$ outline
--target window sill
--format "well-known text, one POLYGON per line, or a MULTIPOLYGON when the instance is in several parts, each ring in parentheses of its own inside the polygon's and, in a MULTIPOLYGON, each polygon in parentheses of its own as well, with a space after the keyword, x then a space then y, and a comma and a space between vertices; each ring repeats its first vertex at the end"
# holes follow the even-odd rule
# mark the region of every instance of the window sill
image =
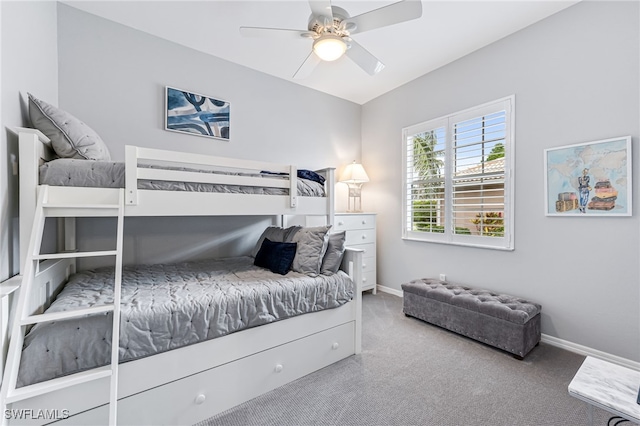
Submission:
POLYGON ((514 251, 516 247, 510 246, 511 247, 495 246, 482 244, 478 244, 458 242, 439 240, 432 240, 416 238, 406 237, 402 237, 403 240, 408 241, 412 241, 426 243, 444 244, 445 245, 459 246, 476 248, 496 250, 503 251, 514 251))

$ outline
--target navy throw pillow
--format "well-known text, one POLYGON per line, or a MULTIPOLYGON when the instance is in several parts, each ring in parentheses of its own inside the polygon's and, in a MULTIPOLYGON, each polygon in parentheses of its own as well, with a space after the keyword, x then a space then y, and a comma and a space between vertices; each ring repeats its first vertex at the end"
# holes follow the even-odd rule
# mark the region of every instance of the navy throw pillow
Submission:
POLYGON ((254 265, 261 267, 266 268, 275 273, 286 275, 291 268, 296 253, 297 243, 279 242, 274 242, 266 238, 265 238, 258 252, 255 257, 254 265))
POLYGON ((325 180, 325 178, 317 173, 310 170, 301 169, 297 170, 297 176, 300 178, 311 180, 316 182, 320 184, 324 184, 325 180))
MULTIPOLYGON (((324 184, 325 178, 321 175, 313 171, 305 169, 297 169, 297 177, 300 178, 314 181, 320 184, 324 184)), ((280 172, 261 171, 260 174, 266 174, 286 176, 290 175, 288 173, 280 172)))

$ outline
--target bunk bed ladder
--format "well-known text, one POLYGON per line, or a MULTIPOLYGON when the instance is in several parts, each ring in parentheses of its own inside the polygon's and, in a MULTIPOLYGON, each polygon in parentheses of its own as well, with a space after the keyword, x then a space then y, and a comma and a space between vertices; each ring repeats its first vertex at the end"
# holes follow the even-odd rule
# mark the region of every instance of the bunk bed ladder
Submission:
MULTIPOLYGON (((89 205, 55 205, 47 203, 48 185, 38 186, 38 197, 27 257, 23 272, 23 280, 19 291, 18 300, 11 328, 11 338, 7 355, 7 360, 0 391, 0 397, 3 413, 7 413, 7 406, 16 402, 79 384, 108 377, 110 378, 109 406, 109 425, 117 424, 117 400, 121 293, 124 209, 124 189, 120 190, 118 204, 89 205), (100 367, 22 387, 16 388, 18 372, 25 333, 28 327, 38 323, 65 319, 107 312, 113 313, 110 365, 100 367), (32 314, 31 296, 40 260, 88 257, 115 256, 114 304, 96 306, 68 311, 32 314), (100 210, 99 216, 108 216, 117 217, 116 250, 85 252, 68 252, 48 254, 40 254, 41 245, 46 217, 55 217, 55 209, 76 212, 78 217, 93 216, 92 212, 100 210)), ((7 415, 2 415, 2 425, 8 422, 7 415)))

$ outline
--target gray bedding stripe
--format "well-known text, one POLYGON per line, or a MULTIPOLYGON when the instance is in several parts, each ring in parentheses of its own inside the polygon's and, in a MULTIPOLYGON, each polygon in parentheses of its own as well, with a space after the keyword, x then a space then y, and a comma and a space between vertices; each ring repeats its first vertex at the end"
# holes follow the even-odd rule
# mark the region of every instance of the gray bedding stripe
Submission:
MULTIPOLYGON (((106 188, 124 188, 125 164, 116 162, 69 159, 55 159, 42 165, 39 170, 40 183, 55 186, 95 187, 106 188)), ((288 195, 288 189, 279 188, 257 187, 177 182, 140 180, 138 184, 139 189, 165 190, 178 191, 241 193, 277 195, 288 195)), ((303 196, 324 196, 324 186, 314 181, 299 178, 297 181, 298 195, 303 196)), ((176 170, 200 171, 206 173, 210 171, 182 168, 170 168, 176 170)), ((266 176, 274 179, 274 175, 255 174, 250 176, 266 176)))
MULTIPOLYGON (((353 298, 353 283, 342 270, 335 275, 312 277, 292 271, 283 276, 255 266, 251 257, 232 258, 164 265, 143 265, 123 268, 121 319, 120 360, 125 362, 302 314, 339 307, 353 298)), ((111 326, 111 313, 35 325, 25 338, 17 386, 22 386, 108 364, 110 356, 111 326)), ((74 274, 47 312, 56 312, 105 304, 112 301, 113 268, 102 268, 74 274)))

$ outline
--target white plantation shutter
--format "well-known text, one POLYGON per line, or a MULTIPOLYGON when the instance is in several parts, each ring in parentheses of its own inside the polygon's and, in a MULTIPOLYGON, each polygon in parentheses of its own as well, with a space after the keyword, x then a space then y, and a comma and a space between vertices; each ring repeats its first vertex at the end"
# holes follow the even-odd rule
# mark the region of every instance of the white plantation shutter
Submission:
POLYGON ((404 192, 403 197, 403 238, 506 249, 513 249, 512 231, 513 227, 512 165, 513 151, 513 96, 435 120, 403 129, 404 192))
POLYGON ((443 233, 443 228, 446 224, 446 218, 444 214, 445 202, 445 181, 443 172, 445 163, 445 146, 444 136, 446 131, 444 127, 430 129, 411 135, 405 146, 407 162, 406 187, 405 200, 408 204, 406 210, 408 215, 407 222, 411 224, 412 229, 420 232, 443 233))
POLYGON ((504 157, 491 160, 489 156, 496 146, 504 146, 506 125, 506 110, 487 115, 483 115, 453 124, 453 144, 452 149, 455 162, 455 170, 452 176, 452 214, 454 223, 463 225, 471 223, 475 226, 478 235, 504 237, 504 157))

